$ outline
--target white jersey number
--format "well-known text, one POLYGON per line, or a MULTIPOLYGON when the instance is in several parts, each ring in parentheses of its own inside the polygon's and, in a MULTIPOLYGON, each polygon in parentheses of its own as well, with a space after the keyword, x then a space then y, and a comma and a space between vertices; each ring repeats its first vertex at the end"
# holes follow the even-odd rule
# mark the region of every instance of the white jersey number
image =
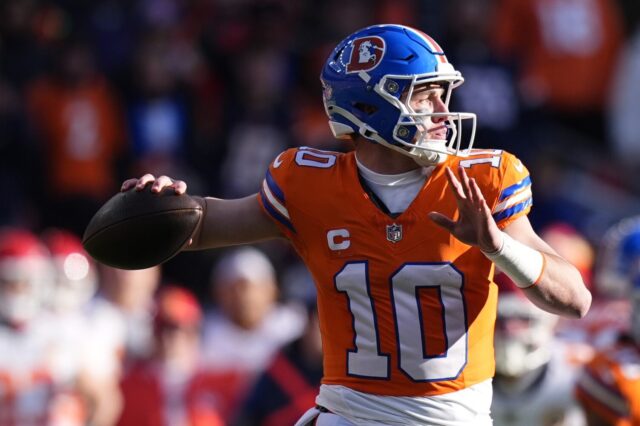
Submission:
MULTIPOLYGON (((467 332, 465 304, 462 290, 463 284, 463 275, 449 263, 438 263, 434 264, 405 264, 390 277, 391 291, 396 333, 399 367, 407 376, 416 381, 438 381, 454 379, 460 374, 467 362, 467 332), (424 349, 429 347, 429 342, 425 342, 422 318, 430 314, 422 309, 419 298, 420 288, 431 288, 438 291, 447 350, 442 354, 434 356, 426 355, 424 349)), ((335 277, 335 283, 338 290, 346 293, 349 301, 349 307, 354 319, 353 326, 355 334, 355 349, 348 352, 348 374, 368 378, 389 378, 390 356, 381 352, 374 298, 371 297, 367 262, 347 263, 335 277)))
POLYGON ((499 169, 502 157, 502 150, 478 150, 470 152, 468 157, 479 156, 484 156, 491 155, 491 157, 478 158, 472 159, 461 160, 459 164, 465 168, 469 168, 476 164, 482 164, 489 163, 493 167, 499 169))
POLYGON ((332 168, 336 161, 336 155, 321 150, 317 150, 306 147, 300 147, 295 156, 295 162, 300 166, 319 168, 332 168))

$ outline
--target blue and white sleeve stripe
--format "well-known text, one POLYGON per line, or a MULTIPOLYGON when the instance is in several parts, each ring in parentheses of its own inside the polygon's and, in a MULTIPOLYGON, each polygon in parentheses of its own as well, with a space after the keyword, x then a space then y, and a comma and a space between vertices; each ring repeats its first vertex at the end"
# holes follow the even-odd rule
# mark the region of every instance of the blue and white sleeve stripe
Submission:
POLYGON ((531 181, 529 175, 519 182, 504 189, 499 198, 499 204, 494 208, 493 213, 494 220, 498 222, 504 219, 512 216, 524 210, 532 205, 531 181))
POLYGON ((266 177, 263 181, 262 187, 260 193, 265 208, 270 215, 295 233, 295 229, 292 224, 290 216, 286 206, 284 194, 271 175, 270 171, 267 171, 266 177))

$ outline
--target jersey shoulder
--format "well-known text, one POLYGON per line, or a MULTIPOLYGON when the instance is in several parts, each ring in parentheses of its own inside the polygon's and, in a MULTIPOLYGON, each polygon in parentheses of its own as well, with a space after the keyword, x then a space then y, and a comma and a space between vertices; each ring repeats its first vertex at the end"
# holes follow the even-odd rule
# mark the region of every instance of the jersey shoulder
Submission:
POLYGON ((320 173, 326 177, 326 172, 335 168, 347 154, 339 152, 322 150, 307 147, 289 148, 276 156, 270 165, 269 172, 278 179, 284 179, 288 175, 293 174, 297 176, 306 174, 316 174, 320 173))
POLYGON ((265 180, 267 185, 278 192, 293 194, 298 191, 308 194, 310 189, 318 189, 330 183, 331 179, 335 179, 349 167, 349 154, 315 149, 306 147, 289 149, 279 154, 271 163, 266 173, 265 180))
POLYGON ((274 159, 266 173, 259 195, 259 199, 266 213, 280 225, 287 234, 295 231, 291 217, 291 210, 313 210, 314 203, 321 203, 323 197, 331 196, 331 189, 343 185, 350 179, 343 179, 355 165, 354 155, 337 152, 326 151, 305 147, 287 149, 274 159))
POLYGON ((522 216, 528 214, 533 203, 531 188, 531 178, 528 170, 516 156, 504 150, 473 149, 467 152, 466 157, 450 157, 448 166, 455 170, 459 166, 463 167, 468 176, 475 179, 487 202, 499 227, 503 229, 510 223, 522 216))

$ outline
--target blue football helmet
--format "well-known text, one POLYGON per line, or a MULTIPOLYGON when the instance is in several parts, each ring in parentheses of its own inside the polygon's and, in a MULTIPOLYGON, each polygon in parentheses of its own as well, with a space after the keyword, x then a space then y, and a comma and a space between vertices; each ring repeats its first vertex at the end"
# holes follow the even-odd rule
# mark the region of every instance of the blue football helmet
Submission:
POLYGON ((357 134, 411 157, 420 165, 427 166, 443 162, 447 155, 465 156, 473 144, 476 125, 476 115, 472 113, 452 112, 415 111, 410 107, 412 96, 417 86, 434 83, 444 88, 443 102, 448 107, 452 90, 463 83, 463 77, 448 61, 439 45, 432 39, 421 31, 401 25, 375 25, 355 32, 339 43, 328 59, 321 73, 324 103, 330 126, 335 137, 341 139, 357 134), (429 139, 427 130, 423 124, 433 118, 445 118, 443 123, 447 128, 447 139, 429 139), (466 149, 461 149, 462 119, 470 119, 472 123, 471 133, 466 149))
POLYGON ((596 271, 595 284, 600 292, 606 295, 630 299, 631 303, 630 333, 636 342, 640 345, 640 216, 633 216, 622 220, 610 228, 605 234, 600 248, 596 271))
POLYGON ((595 284, 600 292, 606 295, 617 297, 628 297, 634 289, 640 292, 640 216, 634 216, 622 220, 610 228, 603 237, 598 256, 595 279, 595 284))

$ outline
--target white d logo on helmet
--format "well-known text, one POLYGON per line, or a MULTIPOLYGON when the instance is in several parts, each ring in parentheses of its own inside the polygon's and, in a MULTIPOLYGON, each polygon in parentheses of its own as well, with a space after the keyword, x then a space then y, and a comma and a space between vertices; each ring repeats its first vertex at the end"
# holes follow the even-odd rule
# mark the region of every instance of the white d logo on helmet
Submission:
POLYGON ((346 69, 348 73, 368 71, 376 67, 381 61, 385 53, 385 43, 382 38, 375 36, 370 36, 357 39, 354 40, 349 61, 347 64, 346 69))

